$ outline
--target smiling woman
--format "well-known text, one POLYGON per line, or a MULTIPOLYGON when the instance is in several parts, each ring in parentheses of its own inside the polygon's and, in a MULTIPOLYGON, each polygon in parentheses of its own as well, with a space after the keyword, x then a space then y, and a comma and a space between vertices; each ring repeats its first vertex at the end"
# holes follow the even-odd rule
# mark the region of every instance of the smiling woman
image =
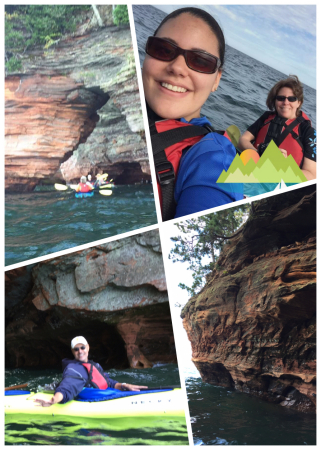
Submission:
POLYGON ((146 46, 146 56, 143 66, 143 82, 148 111, 155 165, 158 181, 163 220, 171 219, 225 204, 243 198, 243 194, 223 191, 216 182, 222 171, 228 169, 236 154, 235 149, 229 140, 219 133, 215 133, 206 117, 200 117, 200 111, 210 94, 217 90, 222 74, 225 51, 225 40, 221 28, 213 17, 201 9, 189 7, 176 10, 164 18, 152 37, 148 38, 146 46))
POLYGON ((281 80, 272 87, 267 97, 266 104, 269 110, 262 115, 256 122, 249 127, 241 137, 238 145, 241 150, 252 149, 256 151, 261 156, 272 139, 275 142, 284 156, 292 155, 295 161, 301 169, 307 179, 311 180, 316 178, 316 131, 311 125, 311 121, 307 115, 300 110, 304 99, 303 92, 303 88, 297 76, 291 76, 284 80, 281 80))

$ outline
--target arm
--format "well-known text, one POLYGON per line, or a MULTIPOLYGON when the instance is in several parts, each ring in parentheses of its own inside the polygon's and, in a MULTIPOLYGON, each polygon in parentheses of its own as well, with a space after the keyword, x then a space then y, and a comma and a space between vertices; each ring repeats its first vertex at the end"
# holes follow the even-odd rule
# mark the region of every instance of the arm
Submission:
POLYGON ((303 161, 303 165, 301 170, 307 179, 307 180, 311 180, 316 179, 316 162, 311 160, 307 158, 304 158, 303 161))
POLYGON ((257 153, 257 149, 251 144, 251 141, 255 139, 255 136, 249 131, 245 131, 241 137, 240 138, 238 144, 238 148, 242 151, 246 150, 247 149, 252 149, 256 151, 257 153))
POLYGON ((59 385, 56 389, 55 393, 51 400, 48 402, 38 399, 34 400, 42 405, 40 406, 50 406, 56 403, 64 404, 73 399, 81 392, 86 383, 86 376, 88 379, 87 373, 85 368, 79 365, 70 364, 66 368, 63 374, 63 378, 59 385))
POLYGON ((311 180, 316 179, 316 130, 305 122, 301 124, 299 130, 302 135, 301 139, 303 144, 304 151, 304 155, 303 164, 301 169, 307 180, 311 180))
POLYGON ((119 390, 126 391, 139 391, 142 389, 149 389, 147 388, 149 387, 145 386, 134 385, 126 383, 121 383, 117 382, 114 388, 119 390))

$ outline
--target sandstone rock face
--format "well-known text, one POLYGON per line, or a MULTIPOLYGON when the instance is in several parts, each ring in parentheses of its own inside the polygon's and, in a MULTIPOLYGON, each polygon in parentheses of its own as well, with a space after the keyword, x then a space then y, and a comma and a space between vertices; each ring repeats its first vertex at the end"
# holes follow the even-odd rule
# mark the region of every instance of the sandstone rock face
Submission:
MULTIPOLYGON (((176 356, 158 230, 102 245, 39 263, 32 267, 32 289, 25 287, 25 296, 20 296, 18 305, 12 302, 12 294, 8 298, 6 317, 7 321, 6 334, 6 352, 7 364, 15 367, 51 366, 59 364, 61 357, 69 356, 70 340, 77 335, 85 335, 90 344, 94 359, 102 362, 105 367, 150 367, 157 362, 176 362, 176 356)), ((26 273, 6 272, 8 293, 12 293, 12 285, 21 286, 20 292, 25 284, 26 273)))
POLYGON ((311 186, 256 202, 252 204, 252 212, 241 233, 236 235, 223 250, 218 261, 219 271, 215 270, 200 293, 189 301, 182 311, 183 322, 193 349, 192 359, 205 382, 236 389, 282 405, 304 411, 315 410, 316 380, 316 241, 315 236, 316 220, 315 187, 311 186))
MULTIPOLYGON (((88 24, 79 28, 78 34, 61 40, 46 51, 40 49, 32 51, 26 55, 23 61, 23 73, 6 76, 5 87, 5 147, 6 187, 7 191, 29 191, 44 180, 76 182, 81 175, 89 173, 95 175, 100 171, 109 173, 116 183, 123 184, 139 182, 150 178, 150 173, 131 37, 130 29, 108 26, 98 29, 90 29, 88 24)), ((101 14, 105 13, 110 16, 110 11, 101 6, 101 14)))

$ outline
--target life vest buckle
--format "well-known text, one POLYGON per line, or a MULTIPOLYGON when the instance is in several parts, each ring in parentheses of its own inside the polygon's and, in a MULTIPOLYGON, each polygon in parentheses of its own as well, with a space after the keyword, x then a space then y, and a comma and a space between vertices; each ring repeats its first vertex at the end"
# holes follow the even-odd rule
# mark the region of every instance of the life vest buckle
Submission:
POLYGON ((172 182, 175 178, 175 174, 174 169, 172 163, 168 161, 164 161, 157 164, 155 168, 156 168, 156 173, 159 184, 164 185, 166 185, 172 182))

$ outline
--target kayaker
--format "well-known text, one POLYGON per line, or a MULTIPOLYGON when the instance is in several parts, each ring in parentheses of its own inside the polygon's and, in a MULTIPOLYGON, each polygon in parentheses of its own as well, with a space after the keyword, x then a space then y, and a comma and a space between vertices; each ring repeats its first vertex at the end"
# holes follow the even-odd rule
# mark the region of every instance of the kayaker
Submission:
POLYGON ((100 364, 94 362, 88 359, 89 349, 89 345, 86 339, 82 336, 76 336, 71 342, 71 350, 74 356, 74 360, 66 359, 62 360, 63 372, 63 377, 50 401, 35 399, 35 402, 44 407, 48 407, 56 403, 64 404, 73 399, 81 392, 84 387, 93 387, 101 389, 113 388, 123 391, 140 391, 143 387, 145 390, 148 386, 140 386, 127 383, 121 383, 110 378, 108 374, 104 372, 100 364))
POLYGON ((81 176, 80 181, 76 188, 76 192, 86 193, 91 191, 92 189, 93 191, 93 187, 88 185, 87 182, 86 178, 85 176, 81 176))
POLYGON ((303 93, 303 88, 297 76, 291 74, 288 78, 281 80, 272 87, 267 97, 266 104, 269 110, 262 115, 257 121, 250 126, 240 138, 238 146, 240 150, 253 149, 257 151, 261 156, 272 139, 277 145, 284 156, 292 155, 292 156, 308 180, 316 179, 316 130, 311 126, 311 122, 307 115, 301 111, 304 98, 303 93))
POLYGON ((94 186, 92 182, 92 178, 91 174, 88 174, 87 176, 87 180, 86 184, 92 189, 94 189, 94 186))
POLYGON ((98 188, 103 185, 107 183, 107 182, 104 181, 103 174, 98 173, 96 176, 96 180, 93 187, 98 188))
POLYGON ((209 96, 217 90, 224 66, 225 40, 222 30, 216 20, 204 10, 192 7, 179 8, 166 16, 153 35, 148 38, 146 45, 146 56, 143 66, 142 74, 155 162, 163 220, 182 216, 229 203, 243 198, 243 194, 225 191, 216 182, 223 170, 227 170, 236 155, 236 150, 229 140, 220 134, 215 133, 206 117, 201 117, 201 109, 209 96), (186 138, 186 129, 191 125, 200 126, 204 134, 186 138), (162 133, 169 130, 175 134, 176 142, 168 144, 162 133), (162 148, 157 148, 156 141, 162 148))

